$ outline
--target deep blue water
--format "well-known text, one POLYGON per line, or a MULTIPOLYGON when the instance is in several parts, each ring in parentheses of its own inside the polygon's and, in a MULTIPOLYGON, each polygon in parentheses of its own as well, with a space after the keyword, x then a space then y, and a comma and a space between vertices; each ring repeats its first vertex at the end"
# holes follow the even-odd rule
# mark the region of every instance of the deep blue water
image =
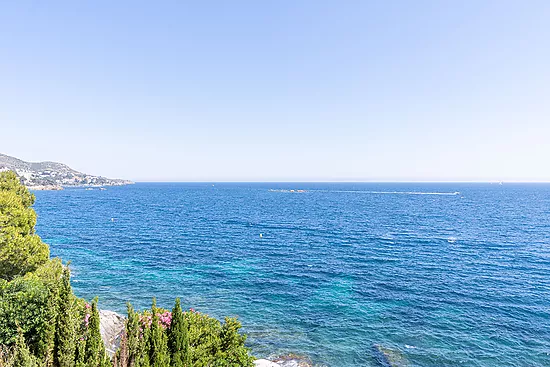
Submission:
POLYGON ((173 299, 180 295, 185 305, 215 316, 238 315, 249 335, 249 344, 258 358, 289 351, 309 355, 317 364, 335 367, 377 366, 371 347, 377 343, 402 352, 412 366, 550 366, 550 185, 535 184, 276 184, 143 184, 99 190, 69 189, 59 192, 37 192, 38 232, 50 246, 52 254, 72 261, 75 293, 86 298, 100 297, 100 307, 125 312, 126 300, 143 309, 155 295, 162 306, 171 308, 173 299), (306 189, 305 193, 290 192, 286 189, 306 189))

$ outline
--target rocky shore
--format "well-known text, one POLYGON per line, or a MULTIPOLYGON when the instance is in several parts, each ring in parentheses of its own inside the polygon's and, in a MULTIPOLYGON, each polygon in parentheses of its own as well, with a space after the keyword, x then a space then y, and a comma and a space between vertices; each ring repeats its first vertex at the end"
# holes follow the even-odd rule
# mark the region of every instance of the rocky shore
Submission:
POLYGON ((120 345, 122 333, 124 329, 125 323, 125 317, 115 312, 107 310, 99 310, 100 322, 100 331, 107 353, 112 357, 120 345))
POLYGON ((63 190, 63 187, 59 185, 34 185, 26 187, 30 190, 38 191, 51 190, 55 191, 62 190, 63 190))
POLYGON ((312 367, 313 365, 311 361, 306 357, 293 354, 289 354, 278 357, 271 359, 273 360, 263 359, 258 359, 254 361, 255 367, 312 367))
MULTIPOLYGON (((125 324, 125 317, 115 312, 107 310, 99 310, 100 322, 100 331, 107 353, 112 357, 120 345, 120 343, 125 324)), ((310 360, 306 357, 291 354, 281 356, 271 360, 263 359, 258 359, 254 362, 256 367, 311 367, 313 366, 310 360)))

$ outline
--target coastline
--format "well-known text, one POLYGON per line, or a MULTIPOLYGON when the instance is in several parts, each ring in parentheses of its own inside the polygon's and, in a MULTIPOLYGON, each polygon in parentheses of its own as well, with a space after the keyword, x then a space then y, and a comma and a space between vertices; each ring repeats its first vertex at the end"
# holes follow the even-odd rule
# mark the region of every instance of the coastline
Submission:
POLYGON ((26 186, 28 190, 35 191, 59 191, 64 190, 64 187, 59 185, 35 185, 31 186, 26 186))
POLYGON ((124 183, 96 185, 90 184, 92 185, 59 185, 55 184, 49 185, 30 185, 26 186, 27 189, 33 191, 60 191, 66 188, 100 188, 118 186, 123 186, 135 184, 135 182, 129 181, 124 183))

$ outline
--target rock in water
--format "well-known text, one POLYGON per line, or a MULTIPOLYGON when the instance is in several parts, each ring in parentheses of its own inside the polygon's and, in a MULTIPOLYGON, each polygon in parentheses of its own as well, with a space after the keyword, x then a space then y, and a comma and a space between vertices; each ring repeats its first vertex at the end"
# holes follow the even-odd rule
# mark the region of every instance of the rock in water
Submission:
POLYGON ((387 367, 406 367, 408 364, 406 357, 398 350, 391 349, 378 344, 374 344, 373 349, 374 355, 376 359, 382 366, 387 367))
POLYGON ((254 361, 255 367, 281 367, 280 365, 274 362, 264 359, 258 359, 254 361))
POLYGON ((287 355, 281 356, 273 360, 277 364, 282 367, 312 367, 313 365, 310 359, 304 356, 293 354, 289 354, 287 355))
POLYGON ((100 322, 100 331, 107 353, 112 357, 120 346, 120 342, 122 334, 124 330, 125 318, 119 314, 112 311, 106 310, 99 310, 100 322))
POLYGON ((266 359, 259 359, 254 361, 256 367, 312 367, 313 365, 310 359, 306 357, 293 354, 288 354, 275 358, 271 361, 266 359))

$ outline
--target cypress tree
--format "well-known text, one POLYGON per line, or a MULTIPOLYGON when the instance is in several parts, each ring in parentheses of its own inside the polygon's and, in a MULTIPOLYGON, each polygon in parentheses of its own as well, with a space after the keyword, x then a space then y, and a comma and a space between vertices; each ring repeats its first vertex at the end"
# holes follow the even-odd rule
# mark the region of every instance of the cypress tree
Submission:
POLYGON ((11 367, 37 367, 36 361, 25 342, 25 340, 22 329, 20 327, 18 330, 18 336, 16 342, 15 349, 12 362, 11 367))
POLYGON ((107 353, 106 354, 104 350, 103 357, 100 357, 100 367, 113 367, 113 365, 110 358, 107 353))
POLYGON ((169 344, 171 355, 171 366, 176 367, 190 367, 189 341, 188 336, 188 326, 181 307, 180 298, 176 298, 175 305, 172 311, 172 318, 169 333, 169 344))
POLYGON ((146 325, 143 328, 143 334, 140 339, 138 348, 139 352, 136 356, 136 366, 141 367, 150 367, 151 365, 150 361, 151 339, 151 330, 150 326, 146 325))
POLYGON ((75 342, 75 367, 85 367, 86 365, 85 361, 86 349, 86 332, 83 332, 81 337, 78 338, 75 342))
POLYGON ((88 333, 86 341, 85 357, 86 367, 102 367, 105 359, 105 349, 100 332, 100 325, 99 312, 97 306, 97 298, 92 302, 91 314, 89 320, 88 333))
POLYGON ((166 367, 170 365, 170 356, 168 351, 167 338, 166 334, 160 324, 159 314, 158 316, 159 311, 156 305, 156 299, 153 299, 153 304, 151 309, 152 313, 152 319, 150 335, 150 363, 152 367, 166 367))
POLYGON ((134 310, 131 304, 128 302, 127 307, 128 318, 127 318, 125 331, 126 337, 126 345, 128 366, 132 367, 136 365, 136 360, 139 359, 140 349, 140 343, 139 316, 134 310))
POLYGON ((64 268, 62 278, 58 301, 58 305, 54 344, 54 366, 59 367, 73 367, 75 363, 75 339, 76 339, 72 308, 72 291, 70 283, 70 271, 68 266, 64 268))

